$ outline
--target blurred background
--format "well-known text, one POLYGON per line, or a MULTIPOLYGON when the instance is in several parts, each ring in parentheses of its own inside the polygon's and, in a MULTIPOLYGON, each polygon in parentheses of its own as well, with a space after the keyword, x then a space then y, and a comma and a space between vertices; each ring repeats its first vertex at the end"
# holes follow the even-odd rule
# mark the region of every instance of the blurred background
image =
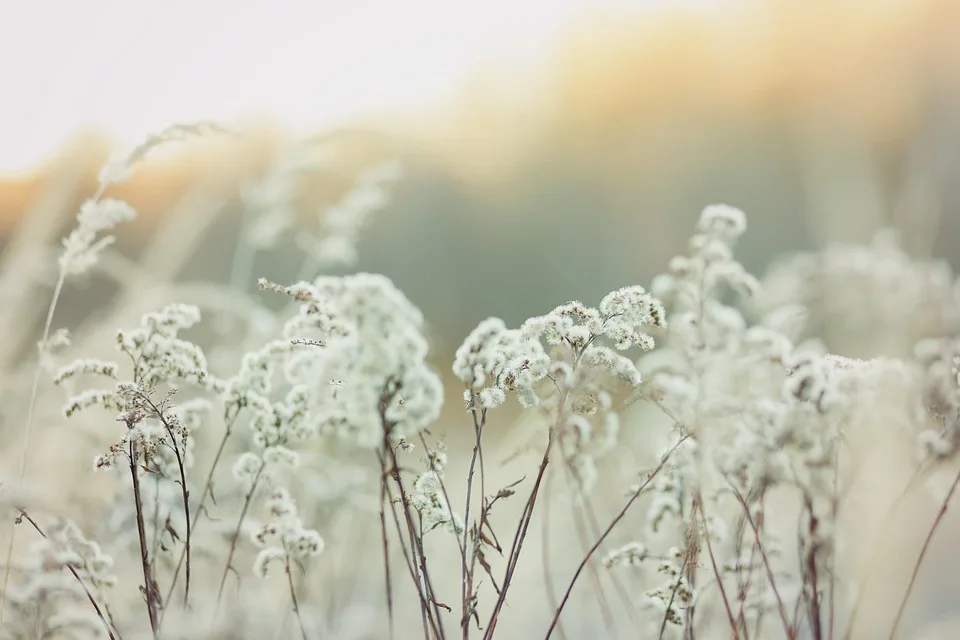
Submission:
MULTIPOLYGON (((239 189, 266 167, 286 139, 309 133, 338 130, 337 150, 400 158, 406 171, 391 204, 361 236, 360 268, 387 273, 424 310, 439 341, 451 348, 482 318, 494 314, 514 323, 573 297, 592 303, 612 287, 647 282, 683 245, 702 206, 722 201, 744 208, 752 223, 740 255, 751 268, 762 268, 774 255, 836 241, 867 241, 883 225, 900 228, 909 252, 960 260, 960 183, 952 178, 960 167, 960 7, 951 0, 558 0, 542 2, 286 2, 279 5, 252 0, 225 8, 218 2, 170 2, 152 6, 99 0, 78 4, 42 1, 4 4, 0 33, 0 235, 7 244, 20 223, 56 208, 57 219, 34 225, 35 240, 57 243, 112 149, 123 148, 172 123, 208 118, 243 133, 237 138, 205 140, 151 156, 132 181, 108 194, 130 200, 143 218, 119 233, 119 250, 134 257, 172 208, 205 185, 208 216, 199 251, 168 275, 172 278, 226 278, 240 217, 239 189)), ((314 176, 303 212, 306 219, 349 184, 350 171, 314 176)), ((256 274, 283 278, 285 250, 261 255, 256 274)), ((54 268, 50 260, 37 262, 38 275, 54 268)))
MULTIPOLYGON (((386 206, 360 234, 358 269, 385 273, 425 312, 438 368, 447 375, 452 352, 479 321, 493 314, 513 325, 573 298, 593 305, 612 288, 648 282, 682 251, 703 206, 721 201, 744 209, 750 222, 738 257, 759 275, 782 253, 821 249, 835 242, 869 243, 881 228, 896 228, 907 253, 960 266, 960 79, 960 2, 943 0, 488 0, 481 2, 334 0, 130 3, 109 0, 0 2, 0 336, 0 430, 17 445, 1 449, 8 470, 17 465, 24 404, 34 372, 31 364, 54 283, 61 238, 73 227, 79 205, 96 191, 98 170, 110 157, 173 123, 211 120, 232 130, 152 151, 130 180, 106 192, 135 206, 141 217, 118 228, 116 250, 106 253, 103 270, 67 283, 52 327, 74 327, 78 353, 108 355, 113 330, 172 300, 220 304, 202 282, 228 283, 253 294, 257 275, 289 283, 304 260, 291 241, 256 253, 245 266, 236 257, 250 187, 271 171, 297 141, 310 139, 332 158, 299 182, 292 212, 304 228, 316 228, 365 166, 398 158, 404 171, 386 206)), ((32 454, 37 467, 88 479, 90 457, 111 437, 63 429, 59 390, 44 389, 32 454)), ((827 346, 836 352, 864 356, 910 348, 918 336, 908 332, 896 343, 850 339, 853 329, 827 346)), ((958 572, 944 571, 919 596, 935 611, 954 610, 958 572)), ((617 490, 599 498, 599 511, 619 505, 623 476, 641 466, 626 447, 609 471, 617 490)), ((899 476, 882 468, 890 496, 904 485, 903 447, 894 454, 899 476)), ((461 425, 464 416, 454 383, 444 424, 461 425)), ((92 492, 84 480, 56 499, 80 511, 75 493, 92 492)), ((900 576, 915 556, 890 554, 900 576)), ((908 317, 915 307, 894 298, 886 305, 908 317)), ((936 505, 921 504, 911 514, 926 523, 936 505)), ((218 325, 223 342, 232 350, 228 325, 218 325)), ((884 307, 863 304, 867 316, 884 307)), ((901 333, 910 319, 889 325, 901 333)), ((902 534, 914 542, 926 530, 902 534)))

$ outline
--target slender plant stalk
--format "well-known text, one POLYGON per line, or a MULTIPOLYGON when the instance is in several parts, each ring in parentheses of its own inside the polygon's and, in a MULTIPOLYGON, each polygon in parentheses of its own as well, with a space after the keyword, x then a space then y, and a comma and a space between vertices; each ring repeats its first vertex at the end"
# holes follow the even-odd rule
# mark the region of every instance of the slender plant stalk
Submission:
POLYGON ((385 590, 388 618, 389 639, 393 640, 394 636, 394 614, 392 590, 392 583, 389 558, 389 543, 385 511, 385 505, 387 498, 387 490, 386 481, 382 478, 380 490, 380 505, 379 514, 380 518, 385 580, 385 590))
MULTIPOLYGON (((470 513, 472 497, 474 475, 477 461, 480 457, 482 444, 482 433, 486 420, 486 408, 479 414, 474 406, 471 410, 474 425, 475 441, 468 470, 467 485, 464 512, 464 526, 463 539, 461 544, 462 554, 461 579, 461 628, 463 640, 469 640, 469 623, 474 606, 473 595, 473 570, 475 563, 471 562, 469 568, 466 559, 467 540, 470 529, 470 513)), ((484 493, 482 499, 486 498, 484 493)))
MULTIPOLYGON (((635 611, 635 599, 627 591, 615 572, 609 572, 609 576, 619 597, 633 624, 638 628, 642 623, 642 621, 635 611)), ((590 502, 584 502, 583 511, 586 515, 586 519, 590 529, 590 535, 594 540, 601 535, 600 525, 595 512, 590 502)), ((599 574, 595 567, 589 565, 595 580, 599 580, 599 574)), ((573 466, 568 464, 570 471, 577 475, 576 469, 573 466)), ((585 547, 584 551, 588 551, 585 547)))
MULTIPOLYGON (((881 534, 888 529, 887 525, 892 521, 895 511, 909 491, 920 478, 922 469, 918 469, 911 477, 894 502, 890 505, 885 514, 883 521, 884 526, 879 527, 881 534)), ((849 640, 852 636, 863 599, 863 589, 861 588, 853 605, 843 636, 843 640, 849 640)), ((871 569, 878 565, 877 561, 880 551, 880 539, 874 541, 870 555, 870 560, 865 566, 866 575, 860 581, 862 585, 869 584, 867 580, 871 574, 871 569)))
POLYGON ((769 560, 768 556, 762 542, 759 529, 750 514, 750 508, 740 492, 734 488, 733 492, 744 509, 745 517, 751 528, 754 534, 755 541, 763 563, 772 590, 776 599, 778 611, 784 630, 789 640, 795 640, 796 636, 796 632, 788 620, 787 614, 784 603, 779 593, 776 582, 769 560))
POLYGON ((670 617, 670 613, 676 598, 676 595, 683 581, 684 576, 687 570, 689 556, 685 555, 682 565, 678 574, 678 578, 672 589, 670 598, 666 605, 666 609, 659 628, 658 636, 658 640, 663 640, 664 634, 666 629, 666 625, 670 617))
POLYGON ((904 595, 901 601, 889 634, 889 640, 894 639, 901 623, 905 609, 916 583, 919 572, 934 536, 945 516, 950 502, 960 482, 960 471, 958 471, 931 527, 926 537, 920 553, 916 561, 904 595))
MULTIPOLYGON (((71 564, 66 564, 65 567, 75 578, 83 590, 87 598, 104 627, 110 640, 120 640, 119 632, 115 633, 115 626, 108 620, 93 594, 87 586, 75 568, 71 564)), ((24 507, 17 507, 21 517, 29 522, 40 535, 45 539, 48 537, 37 523, 26 511, 24 507)))
MULTIPOLYGON (((549 499, 542 510, 543 518, 541 548, 541 560, 543 567, 543 576, 545 592, 549 606, 556 612, 560 607, 557 597, 551 568, 549 548, 549 535, 551 527, 550 522, 550 503, 549 499)), ((553 473, 547 472, 545 491, 549 497, 553 473)), ((556 627, 561 640, 567 640, 567 636, 563 626, 561 622, 556 627)))
POLYGON ((584 556, 569 583, 559 606, 556 610, 545 635, 545 640, 548 640, 559 623, 560 617, 564 608, 581 573, 592 557, 617 525, 624 517, 636 500, 659 473, 673 454, 689 436, 684 435, 661 459, 658 465, 634 492, 621 510, 614 518, 599 538, 584 556))
POLYGON ((152 575, 152 570, 149 558, 144 521, 136 453, 133 442, 131 442, 129 448, 129 458, 136 512, 138 536, 141 550, 141 563, 145 583, 144 591, 152 633, 155 638, 159 635, 159 626, 156 585, 152 575))
MULTIPOLYGON (((587 567, 593 587, 592 592, 596 599, 601 613, 607 636, 612 637, 617 636, 612 611, 606 597, 600 575, 594 563, 588 562, 587 567)), ((588 505, 579 510, 577 504, 571 502, 571 515, 581 551, 585 554, 589 551, 588 540, 595 539, 598 533, 588 532, 589 526, 587 519, 588 505)), ((564 466, 568 476, 568 481, 572 480, 571 491, 582 493, 583 484, 580 475, 567 458, 564 456, 564 466)), ((558 605, 553 605, 555 611, 558 605)))
MULTIPOLYGON (((207 498, 211 493, 213 484, 213 477, 240 412, 238 409, 227 422, 226 429, 208 473, 190 525, 191 530, 195 530, 207 498)), ((180 571, 185 561, 187 550, 185 546, 182 550, 173 574, 166 596, 165 601, 170 601, 180 571)), ((165 608, 161 615, 161 623, 166 612, 165 608)))
POLYGON ((809 499, 805 499, 805 507, 810 516, 809 533, 811 539, 810 548, 807 552, 805 561, 806 571, 812 592, 808 596, 809 615, 813 640, 823 640, 822 617, 818 589, 819 578, 816 563, 819 543, 815 542, 819 527, 819 521, 813 513, 813 506, 809 499))
POLYGON ((737 623, 734 617, 730 603, 725 589, 712 547, 711 537, 707 527, 706 515, 704 510, 702 497, 698 497, 697 503, 702 523, 707 549, 711 564, 728 620, 731 628, 732 638, 735 640, 739 640, 739 632, 737 623))
POLYGON ((217 606, 221 603, 226 580, 232 565, 232 561, 235 554, 242 526, 257 488, 264 469, 266 465, 262 461, 252 481, 251 486, 246 495, 242 509, 234 532, 231 537, 230 545, 227 558, 218 589, 217 606))
POLYGON ((548 439, 533 487, 523 510, 509 555, 501 589, 492 611, 484 633, 484 640, 490 640, 493 636, 503 606, 516 569, 536 503, 545 472, 548 465, 553 444, 553 428, 549 434, 548 439))
MULTIPOLYGON (((425 640, 430 640, 430 625, 432 621, 427 604, 427 597, 424 591, 417 563, 411 556, 414 550, 408 549, 404 542, 404 529, 397 514, 392 492, 387 483, 388 476, 393 472, 386 468, 386 461, 382 451, 378 451, 382 469, 381 478, 382 488, 386 493, 387 501, 391 506, 391 513, 403 556, 412 581, 416 588, 420 603, 421 619, 425 640)), ((399 500, 403 501, 402 495, 399 500)))
MULTIPOLYGON (((405 489, 395 449, 390 438, 396 425, 386 417, 390 403, 397 393, 392 383, 388 382, 379 400, 378 411, 382 432, 381 446, 378 454, 382 468, 381 482, 385 482, 389 476, 397 486, 400 504, 405 521, 412 559, 410 563, 412 577, 417 587, 420 600, 422 617, 428 620, 436 637, 442 640, 446 637, 438 603, 429 574, 421 537, 416 536, 418 529, 411 514, 408 493, 405 489), (385 467, 388 460, 391 467, 385 467)), ((394 519, 402 545, 403 536, 395 508, 393 508, 394 519)), ((429 634, 425 625, 425 637, 429 640, 429 634)))
POLYGON ((189 490, 187 483, 183 459, 172 428, 159 407, 143 393, 142 398, 146 401, 163 425, 170 439, 171 446, 176 456, 180 478, 181 494, 184 512, 185 528, 186 526, 184 551, 186 560, 184 599, 184 607, 189 607, 189 591, 191 575, 191 516, 189 502, 189 490))
MULTIPOLYGON (((432 584, 422 543, 422 537, 417 536, 417 528, 411 513, 406 491, 400 471, 395 449, 391 446, 387 446, 387 453, 390 457, 392 467, 390 475, 396 484, 400 495, 400 499, 413 559, 415 566, 419 564, 419 573, 422 578, 424 586, 421 605, 427 607, 428 617, 436 637, 441 639, 445 638, 445 634, 438 604, 432 584)), ((381 418, 384 425, 389 424, 385 417, 386 403, 381 402, 381 418)), ((391 430, 384 428, 385 440, 391 430)))
POLYGON ((308 636, 300 611, 299 604, 293 582, 292 574, 289 555, 287 553, 285 560, 285 567, 293 611, 297 620, 301 634, 302 640, 308 640, 308 636))
MULTIPOLYGON (((35 421, 36 405, 42 371, 42 359, 38 359, 29 401, 21 454, 19 473, 19 481, 22 486, 25 479, 28 461, 32 430, 35 421)), ((44 349, 49 338, 55 311, 65 283, 66 274, 61 268, 47 312, 40 344, 40 349, 44 349)), ((15 541, 16 526, 11 526, 9 539, 4 566, 4 576, 2 592, 0 592, 0 627, 2 627, 5 612, 9 582, 11 560, 15 541)))

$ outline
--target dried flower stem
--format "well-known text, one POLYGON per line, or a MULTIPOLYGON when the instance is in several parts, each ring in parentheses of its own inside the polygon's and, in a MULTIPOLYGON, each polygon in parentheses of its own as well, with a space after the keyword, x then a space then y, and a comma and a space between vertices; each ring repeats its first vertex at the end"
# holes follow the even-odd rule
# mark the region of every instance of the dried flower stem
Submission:
MULTIPOLYGON (((471 562, 469 568, 466 559, 466 553, 470 523, 470 514, 474 476, 477 460, 481 459, 482 445, 482 432, 486 422, 486 408, 479 412, 472 406, 471 411, 474 427, 475 441, 468 470, 466 494, 464 512, 464 524, 463 539, 461 545, 462 558, 461 577, 461 628, 463 640, 469 640, 469 623, 474 606, 473 601, 473 571, 476 562, 471 562)), ((483 475, 481 462, 481 485, 483 485, 483 475)), ((481 486, 481 493, 485 498, 485 491, 481 486)), ((472 556, 476 557, 475 549, 472 556)))
POLYGON ((804 507, 809 515, 810 520, 808 530, 811 539, 805 560, 806 567, 805 592, 808 603, 808 613, 810 620, 813 640, 822 640, 823 634, 819 596, 818 583, 817 555, 819 543, 815 541, 818 534, 819 522, 813 511, 813 506, 809 498, 806 497, 804 507))
POLYGON ((285 568, 292 605, 292 609, 298 622, 299 627, 302 639, 307 640, 308 636, 300 611, 299 605, 293 581, 289 554, 287 554, 285 560, 285 568))
POLYGON ((581 573, 592 557, 616 526, 623 518, 637 499, 663 468, 672 455, 689 436, 684 434, 678 441, 661 459, 657 467, 650 472, 642 484, 636 489, 622 509, 614 518, 591 548, 587 552, 575 572, 569 583, 559 606, 556 610, 545 635, 545 640, 548 640, 558 623, 562 612, 572 592, 573 588, 581 573))
MULTIPOLYGON (((596 538, 599 534, 599 526, 597 526, 588 501, 579 511, 577 503, 570 503, 571 513, 581 550, 585 554, 589 552, 588 540, 596 538), (590 532, 587 531, 588 525, 593 525, 590 532)), ((607 635, 612 637, 616 635, 612 612, 604 592, 599 572, 593 562, 588 562, 587 566, 594 589, 593 593, 596 597, 603 619, 607 635)), ((564 455, 564 466, 572 485, 571 490, 577 495, 582 494, 583 484, 580 475, 569 459, 564 455)), ((625 603, 629 608, 630 602, 626 599, 625 603)), ((555 611, 556 605, 551 603, 555 611)))
MULTIPOLYGON (((408 549, 404 541, 404 529, 396 512, 396 505, 393 499, 393 494, 388 484, 388 477, 394 473, 391 469, 387 468, 386 461, 382 451, 378 451, 378 455, 381 465, 381 491, 385 494, 386 500, 390 505, 391 513, 403 556, 411 578, 416 588, 420 603, 422 625, 425 639, 430 640, 430 628, 432 619, 427 602, 427 596, 424 592, 423 584, 421 580, 417 563, 411 556, 413 549, 408 549)), ((405 502, 401 507, 406 509, 405 502)), ((401 503, 405 500, 401 495, 401 503)))
MULTIPOLYGON (((890 523, 898 506, 910 490, 921 477, 922 469, 918 469, 911 477, 907 484, 887 510, 883 521, 884 525, 890 523)), ((863 598, 863 591, 861 588, 852 607, 843 637, 844 640, 850 640, 852 635, 863 598)), ((880 552, 879 540, 875 540, 869 560, 865 567, 866 574, 861 579, 861 584, 866 584, 872 568, 876 567, 878 563, 876 561, 880 552)), ((879 528, 881 533, 886 530, 886 525, 879 528)))
MULTIPOLYGON (((19 480, 22 485, 25 478, 28 461, 32 429, 35 419, 36 405, 39 389, 40 380, 43 369, 42 361, 38 360, 29 400, 20 461, 19 480)), ((54 314, 65 283, 66 272, 61 268, 47 312, 40 344, 41 349, 45 348, 50 336, 54 314)), ((4 574, 3 587, 0 591, 0 627, 2 627, 6 605, 9 582, 11 560, 15 541, 16 527, 12 525, 4 565, 4 574)))
POLYGON ((245 497, 244 503, 233 534, 232 535, 227 558, 218 589, 217 606, 221 603, 227 576, 232 565, 232 561, 236 550, 242 526, 257 488, 264 469, 266 465, 261 462, 260 466, 255 474, 250 487, 245 497))
POLYGON ((385 590, 388 615, 388 620, 389 638, 393 640, 394 636, 394 619, 393 606, 392 583, 389 558, 389 540, 386 522, 385 505, 388 498, 386 481, 381 474, 380 491, 380 505, 379 514, 380 518, 385 580, 385 590))
POLYGON ((762 542, 760 531, 750 513, 750 508, 740 491, 731 485, 734 494, 737 498, 744 510, 745 517, 753 532, 756 545, 764 565, 766 573, 777 603, 778 611, 785 632, 789 640, 795 640, 796 636, 796 631, 789 622, 784 603, 779 593, 776 582, 769 560, 768 556, 762 542))
POLYGON ((399 492, 402 512, 404 516, 415 572, 415 578, 419 588, 422 577, 421 606, 426 608, 427 616, 436 637, 441 639, 446 638, 439 609, 427 566, 427 559, 423 548, 422 537, 417 535, 418 528, 413 519, 407 493, 399 469, 399 464, 394 447, 389 446, 388 436, 393 427, 385 417, 387 402, 381 400, 381 422, 388 427, 384 429, 386 450, 392 467, 389 474, 397 486, 399 492))
MULTIPOLYGON (((143 399, 161 422, 168 436, 176 458, 180 477, 179 481, 184 512, 184 519, 186 528, 184 549, 185 559, 185 575, 184 606, 189 607, 189 593, 191 574, 191 518, 189 502, 189 489, 187 485, 185 468, 180 449, 177 444, 176 437, 169 421, 164 415, 163 409, 159 407, 145 394, 140 394, 143 399)), ((184 437, 184 451, 186 446, 186 441, 184 437)))
MULTIPOLYGON (((114 625, 108 621, 97 601, 75 568, 71 564, 66 564, 65 567, 75 578, 83 590, 86 596, 106 630, 110 640, 119 640, 120 636, 114 625)), ((27 520, 42 537, 46 540, 47 536, 38 524, 26 511, 24 507, 16 507, 20 514, 20 518, 27 520)))
MULTIPOLYGON (((683 582, 684 577, 687 573, 688 563, 690 558, 689 554, 684 554, 683 562, 678 573, 677 580, 672 589, 670 598, 666 605, 665 611, 659 629, 658 640, 662 640, 665 632, 667 623, 670 618, 670 614, 672 609, 678 592, 683 582)), ((687 633, 684 637, 688 637, 687 633)), ((689 632, 689 628, 686 630, 689 632)))
POLYGON ((960 471, 958 471, 931 527, 926 537, 920 553, 916 561, 904 595, 900 604, 889 634, 890 640, 895 638, 909 599, 915 586, 920 569, 928 551, 933 538, 944 518, 948 509, 948 505, 960 483, 960 471))
POLYGON ((516 569, 536 503, 540 487, 548 464, 553 443, 553 429, 551 429, 545 449, 533 487, 523 510, 509 555, 501 589, 491 614, 484 633, 484 640, 489 640, 493 637, 501 610, 503 606, 516 569))
MULTIPOLYGON (((549 499, 542 510, 543 518, 541 548, 541 560, 543 567, 543 576, 545 592, 549 606, 555 611, 560 610, 560 605, 556 595, 554 582, 551 568, 549 548, 550 518, 550 503, 549 499)), ((567 640, 567 636, 562 623, 557 623, 557 630, 561 640, 567 640)), ((545 491, 549 496, 550 490, 550 486, 553 474, 548 472, 546 483, 545 491)))
POLYGON ((158 637, 159 631, 158 606, 157 599, 158 595, 156 584, 152 575, 152 570, 148 551, 140 490, 137 456, 133 441, 129 446, 129 463, 133 486, 138 535, 141 552, 141 563, 145 583, 144 591, 151 628, 154 637, 158 637))
POLYGON ((740 636, 736 620, 735 619, 732 610, 715 557, 712 546, 711 537, 707 527, 706 515, 704 510, 702 497, 698 496, 695 504, 699 511, 700 516, 703 528, 703 533, 712 567, 731 630, 732 638, 738 640, 740 636))
MULTIPOLYGON (((211 465, 203 488, 190 524, 191 530, 195 530, 200 516, 204 509, 206 499, 211 494, 213 483, 213 477, 240 412, 238 409, 227 422, 225 431, 211 465)), ((187 553, 187 546, 182 549, 166 595, 165 601, 170 601, 180 570, 183 566, 187 553)), ((166 608, 161 614, 161 624, 166 611, 166 608)))

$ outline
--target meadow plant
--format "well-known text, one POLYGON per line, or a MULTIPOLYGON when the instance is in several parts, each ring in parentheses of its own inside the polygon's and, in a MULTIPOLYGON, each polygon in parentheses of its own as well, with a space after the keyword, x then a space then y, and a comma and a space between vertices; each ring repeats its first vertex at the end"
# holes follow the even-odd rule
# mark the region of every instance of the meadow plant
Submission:
MULTIPOLYGON (((157 144, 223 129, 204 122, 163 131, 102 171, 98 192, 83 204, 61 253, 58 279, 40 343, 40 366, 26 412, 21 478, 25 480, 33 416, 46 375, 64 392, 62 418, 96 425, 100 450, 88 468, 104 475, 105 500, 80 528, 41 503, 13 499, 11 522, 31 525, 36 543, 19 555, 11 538, 5 570, 2 638, 415 637, 573 636, 570 608, 584 609, 588 575, 608 636, 651 638, 853 638, 872 565, 844 562, 851 540, 844 514, 862 482, 864 429, 891 429, 916 452, 914 479, 954 467, 960 436, 960 288, 947 266, 917 263, 887 240, 866 248, 837 247, 779 262, 765 281, 749 273, 735 256, 737 241, 748 231, 745 213, 724 204, 704 208, 687 248, 646 288, 634 284, 611 291, 594 306, 573 300, 511 328, 495 316, 478 323, 443 369, 430 354, 426 320, 417 307, 385 276, 361 272, 334 277, 320 272, 356 263, 358 236, 401 175, 396 161, 372 165, 334 206, 325 208, 316 230, 297 230, 296 194, 307 170, 332 160, 309 144, 292 144, 242 196, 246 209, 229 292, 250 309, 243 349, 209 361, 201 342, 224 351, 201 306, 169 300, 114 336, 117 359, 84 356, 69 362, 69 333, 52 330, 55 306, 67 279, 85 273, 109 251, 117 225, 135 216, 129 204, 102 196, 157 144), (896 293, 875 302, 886 315, 906 303, 934 308, 911 351, 859 359, 830 354, 813 330, 823 321, 824 299, 849 285, 851 298, 868 285, 896 293), (534 631, 518 620, 539 601, 516 586, 530 552, 532 522, 555 496, 547 487, 552 472, 570 480, 567 500, 586 520, 569 574, 561 580, 545 565, 545 609, 531 618, 544 626, 534 631), (489 431, 512 403, 546 426, 536 459, 523 476, 502 484, 489 461, 489 431), (285 243, 302 249, 301 278, 285 285, 259 278, 259 301, 245 293, 253 254, 285 243), (600 482, 602 467, 614 451, 637 446, 636 461, 621 504, 604 523, 591 504, 598 492, 618 493, 600 482), (377 530, 380 576, 359 575, 361 549, 335 529, 343 518, 377 530), (449 371, 462 388, 463 424, 445 425, 443 373, 449 371), (342 558, 366 612, 347 622, 344 580, 335 583, 332 558, 342 558), (470 434, 467 452, 448 447, 444 440, 456 430, 470 434), (605 594, 611 583, 621 598, 619 618, 605 594)), ((958 484, 960 474, 942 486, 927 482, 940 504, 889 622, 891 639, 904 624, 918 574, 958 484)), ((833 298, 827 315, 842 314, 848 305, 833 298)))

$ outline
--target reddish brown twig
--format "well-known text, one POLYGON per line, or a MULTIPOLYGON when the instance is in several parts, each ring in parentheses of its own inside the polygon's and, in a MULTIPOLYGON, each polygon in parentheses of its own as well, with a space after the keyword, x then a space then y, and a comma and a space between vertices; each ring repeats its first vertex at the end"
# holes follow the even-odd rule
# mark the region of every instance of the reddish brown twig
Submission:
POLYGON ((928 551, 933 538, 944 518, 950 501, 960 483, 960 471, 958 471, 931 527, 926 537, 920 553, 915 563, 906 591, 900 604, 889 634, 890 640, 895 638, 909 599, 915 586, 920 569, 928 551))
POLYGON ((663 468, 672 455, 689 436, 684 435, 661 459, 658 465, 648 476, 634 492, 624 506, 607 527, 603 533, 585 555, 581 561, 569 583, 559 606, 556 610, 546 633, 545 640, 549 639, 558 624, 562 612, 581 573, 592 557, 617 525, 625 516, 636 500, 663 468))

